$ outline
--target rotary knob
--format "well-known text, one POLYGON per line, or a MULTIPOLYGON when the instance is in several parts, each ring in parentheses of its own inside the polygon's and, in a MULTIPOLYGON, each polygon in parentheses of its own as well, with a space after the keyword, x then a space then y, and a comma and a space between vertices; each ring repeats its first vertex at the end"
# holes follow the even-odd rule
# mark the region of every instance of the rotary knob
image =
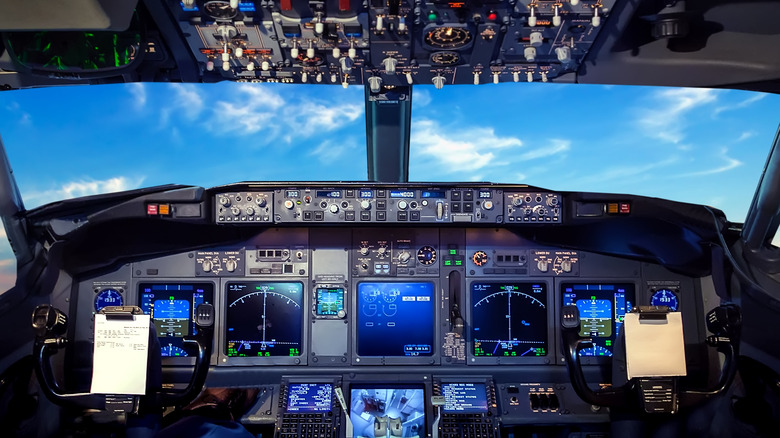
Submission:
POLYGON ((236 216, 240 215, 241 211, 239 207, 234 206, 234 207, 231 208, 231 213, 235 216, 236 216))
POLYGON ((442 89, 445 82, 445 78, 443 76, 437 75, 432 80, 433 84, 434 84, 436 89, 442 89))
POLYGON ((398 60, 389 56, 382 61, 382 63, 385 69, 388 74, 394 74, 396 70, 396 66, 398 62, 398 60))
POLYGON ((245 211, 248 216, 251 216, 255 214, 255 211, 253 207, 247 207, 245 211))
POLYGON ((539 259, 537 263, 537 267, 540 272, 547 272, 549 268, 549 261, 545 259, 539 259))
POLYGON ((205 272, 211 272, 211 271, 213 267, 213 263, 209 259, 205 260, 201 263, 201 269, 205 272))
POLYGON ((230 206, 231 202, 229 198, 225 196, 221 196, 218 201, 221 206, 226 207, 230 206))
POLYGON ((366 200, 362 200, 360 204, 361 208, 364 210, 369 210, 371 209, 371 205, 370 201, 366 200))
POLYGON ((408 207, 408 203, 404 200, 400 200, 397 205, 400 210, 406 210, 408 207))
POLYGON ((258 205, 258 206, 262 208, 266 206, 267 202, 266 198, 262 197, 258 197, 257 199, 256 197, 256 202, 258 205))
POLYGON ((572 271, 572 264, 571 260, 567 259, 564 259, 561 263, 561 270, 562 268, 563 272, 567 272, 567 273, 572 271))
POLYGON ((492 210, 494 206, 493 201, 489 200, 485 201, 484 201, 482 205, 483 209, 488 210, 492 210))
POLYGON ((512 202, 513 206, 517 207, 521 206, 523 202, 522 199, 523 198, 514 198, 512 202))
POLYGON ((404 252, 399 253, 398 258, 399 262, 403 264, 407 264, 411 257, 411 255, 409 252, 403 251, 404 252))
POLYGON ((237 261, 234 259, 228 259, 225 263, 226 270, 229 272, 234 272, 237 267, 237 261))
POLYGON ((289 210, 293 209, 295 205, 293 201, 288 199, 284 201, 284 207, 288 209, 289 210))
POLYGON ((369 253, 369 248, 365 246, 361 246, 359 250, 360 254, 364 256, 367 256, 369 253))
POLYGON ((338 213, 339 209, 338 205, 334 204, 331 204, 329 208, 329 211, 334 214, 338 213))
POLYGON ((383 246, 381 246, 377 249, 377 253, 379 256, 383 256, 385 255, 387 251, 387 247, 383 246))

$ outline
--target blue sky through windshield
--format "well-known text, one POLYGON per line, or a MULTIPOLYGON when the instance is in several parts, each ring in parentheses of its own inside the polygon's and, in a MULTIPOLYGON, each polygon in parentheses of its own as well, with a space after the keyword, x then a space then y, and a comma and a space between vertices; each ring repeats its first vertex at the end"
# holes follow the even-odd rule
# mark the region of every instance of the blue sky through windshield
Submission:
MULTIPOLYGON (((410 175, 412 181, 485 181, 529 184, 555 190, 629 193, 711 205, 724 210, 732 221, 743 221, 777 127, 780 104, 779 96, 727 90, 572 85, 535 83, 445 87, 442 91, 422 86, 414 88, 410 175)), ((158 83, 36 89, 0 93, 0 132, 28 209, 60 199, 169 183, 192 184, 206 187, 247 180, 366 180, 364 96, 361 87, 288 86, 283 84, 162 84, 158 83)), ((0 251, 0 282, 14 275, 10 249, 0 251)))

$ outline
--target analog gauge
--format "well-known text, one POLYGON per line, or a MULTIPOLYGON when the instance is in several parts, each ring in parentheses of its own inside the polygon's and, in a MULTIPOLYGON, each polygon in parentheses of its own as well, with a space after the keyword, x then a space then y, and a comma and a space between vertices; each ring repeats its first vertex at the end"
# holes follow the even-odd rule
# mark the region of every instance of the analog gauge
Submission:
POLYGON ((476 266, 483 266, 487 263, 488 259, 488 255, 483 251, 476 251, 472 257, 472 260, 476 266))
POLYGON ((98 292, 95 301, 95 310, 98 311, 108 306, 123 306, 123 298, 120 292, 117 289, 109 288, 108 289, 104 289, 98 292))
POLYGON ((472 38, 471 32, 467 29, 462 27, 438 27, 428 31, 425 36, 425 43, 432 47, 442 49, 456 49, 461 48, 467 45, 471 42, 472 38))
POLYGON ((366 303, 371 303, 377 300, 377 299, 381 294, 381 293, 378 289, 372 288, 370 288, 363 291, 362 290, 362 295, 363 301, 368 302, 366 303))
POLYGON ((170 344, 166 346, 161 347, 161 357, 186 357, 188 356, 187 352, 183 349, 177 346, 170 344))
POLYGON ((433 264, 436 260, 436 252, 434 248, 430 246, 424 246, 418 250, 417 255, 418 260, 421 264, 425 265, 429 265, 433 264))
POLYGON ((383 290, 382 292, 382 296, 385 302, 390 303, 394 302, 400 294, 400 290, 396 288, 393 288, 389 290, 383 290))
POLYGON ((613 355, 611 351, 605 347, 594 344, 592 347, 580 350, 579 353, 580 356, 603 357, 610 357, 613 355))
POLYGON ((431 55, 431 63, 441 65, 451 65, 456 64, 460 60, 460 56, 455 52, 437 52, 431 55))
POLYGON ((651 305, 656 306, 665 306, 669 307, 671 311, 677 311, 678 309, 679 303, 677 295, 672 290, 668 289, 660 289, 653 293, 651 300, 651 305))
POLYGON ((231 8, 229 1, 214 0, 205 2, 204 6, 204 10, 206 14, 215 19, 231 19, 237 15, 238 9, 231 8))

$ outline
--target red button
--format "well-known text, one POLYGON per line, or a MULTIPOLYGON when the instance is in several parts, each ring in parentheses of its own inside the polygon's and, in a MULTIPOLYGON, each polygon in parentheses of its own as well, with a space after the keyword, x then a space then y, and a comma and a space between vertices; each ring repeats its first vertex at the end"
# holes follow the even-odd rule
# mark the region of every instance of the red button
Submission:
POLYGON ((147 205, 147 214, 150 215, 157 215, 158 213, 158 205, 156 204, 151 204, 147 205))
POLYGON ((498 17, 496 13, 494 12, 490 12, 487 17, 489 21, 496 21, 498 17))
POLYGON ((631 213, 630 212, 630 204, 626 203, 621 203, 620 206, 620 213, 625 214, 631 213))

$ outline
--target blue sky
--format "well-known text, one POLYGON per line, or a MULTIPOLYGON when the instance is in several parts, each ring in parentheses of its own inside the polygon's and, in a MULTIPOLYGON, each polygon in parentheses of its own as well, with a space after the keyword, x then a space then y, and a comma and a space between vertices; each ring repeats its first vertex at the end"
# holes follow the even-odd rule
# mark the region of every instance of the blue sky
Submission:
MULTIPOLYGON (((724 210, 732 221, 743 220, 780 119, 780 97, 732 90, 685 89, 549 84, 449 86, 441 90, 421 86, 414 89, 410 179, 416 181, 486 181, 529 184, 551 189, 629 193, 711 205, 724 210)), ((362 88, 221 83, 217 84, 141 84, 67 87, 0 92, 0 132, 28 209, 58 199, 170 183, 192 184, 206 187, 246 180, 366 180, 365 125, 362 88)), ((13 258, 6 244, 0 251, 0 291, 13 275, 13 258)))

